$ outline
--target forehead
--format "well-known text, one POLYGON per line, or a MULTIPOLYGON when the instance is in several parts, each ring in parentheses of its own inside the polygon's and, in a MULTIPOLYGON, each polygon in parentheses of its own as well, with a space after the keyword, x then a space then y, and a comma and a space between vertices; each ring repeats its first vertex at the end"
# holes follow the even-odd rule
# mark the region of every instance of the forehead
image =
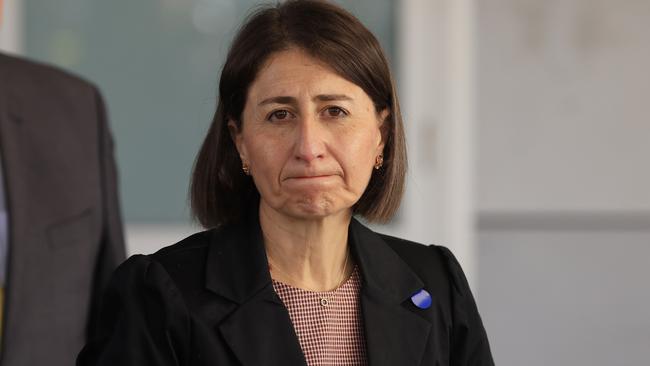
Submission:
POLYGON ((342 93, 358 96, 365 93, 361 88, 338 74, 326 63, 309 55, 305 52, 297 49, 291 49, 273 54, 262 66, 255 79, 249 89, 248 97, 255 99, 283 94, 292 96, 302 93, 342 93))

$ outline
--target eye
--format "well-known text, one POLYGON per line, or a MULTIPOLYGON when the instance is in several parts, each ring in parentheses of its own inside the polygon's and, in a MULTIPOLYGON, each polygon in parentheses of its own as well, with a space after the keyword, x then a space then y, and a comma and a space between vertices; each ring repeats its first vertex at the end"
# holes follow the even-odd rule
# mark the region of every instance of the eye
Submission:
POLYGON ((333 106, 331 107, 327 107, 324 112, 327 117, 334 118, 341 118, 347 116, 348 114, 345 110, 339 107, 333 106))
POLYGON ((267 120, 272 121, 280 121, 285 120, 291 117, 291 113, 289 111, 285 110, 276 110, 272 112, 267 116, 267 120))

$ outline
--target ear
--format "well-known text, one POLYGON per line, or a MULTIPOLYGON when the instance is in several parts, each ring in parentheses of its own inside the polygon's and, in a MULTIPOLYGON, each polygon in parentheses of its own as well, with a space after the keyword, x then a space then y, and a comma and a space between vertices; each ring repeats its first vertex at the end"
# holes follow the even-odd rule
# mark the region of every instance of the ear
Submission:
POLYGON ((243 143, 243 135, 240 128, 238 127, 236 122, 232 119, 228 119, 227 124, 231 139, 235 145, 240 156, 244 161, 246 156, 245 147, 243 143))
POLYGON ((390 123, 386 120, 390 116, 390 112, 389 108, 386 108, 381 111, 378 114, 379 130, 380 128, 381 140, 379 146, 378 145, 379 153, 383 151, 385 144, 388 138, 388 135, 390 131, 390 123))

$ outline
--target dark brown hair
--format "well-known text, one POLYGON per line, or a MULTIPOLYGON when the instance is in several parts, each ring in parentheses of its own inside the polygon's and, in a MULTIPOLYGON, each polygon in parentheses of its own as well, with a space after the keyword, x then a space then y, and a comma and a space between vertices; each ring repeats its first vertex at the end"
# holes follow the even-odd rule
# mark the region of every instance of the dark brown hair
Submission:
POLYGON ((289 0, 276 5, 264 7, 251 14, 239 31, 233 42, 222 70, 219 87, 218 106, 211 125, 197 157, 192 176, 190 199, 194 217, 205 227, 215 227, 240 220, 242 216, 260 197, 251 178, 243 173, 240 159, 228 129, 228 119, 232 120, 241 128, 241 117, 245 104, 249 87, 255 79, 260 68, 273 53, 297 47, 332 68, 337 74, 362 88, 374 103, 377 113, 387 109, 390 113, 381 127, 385 142, 383 167, 373 173, 365 192, 353 208, 353 212, 362 216, 369 221, 386 222, 392 217, 398 208, 402 197, 407 163, 404 133, 396 90, 387 61, 376 38, 360 21, 342 8, 324 1, 308 0, 289 0))

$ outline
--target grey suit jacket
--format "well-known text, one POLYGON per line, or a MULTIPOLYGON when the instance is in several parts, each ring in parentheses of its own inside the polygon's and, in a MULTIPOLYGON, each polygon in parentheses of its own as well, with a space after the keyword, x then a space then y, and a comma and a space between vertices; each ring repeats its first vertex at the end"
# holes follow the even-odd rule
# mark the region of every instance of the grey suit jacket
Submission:
POLYGON ((9 248, 0 365, 5 366, 49 365, 54 366, 72 365, 77 354, 92 332, 98 300, 110 273, 125 256, 124 244, 116 188, 116 172, 113 156, 113 147, 100 94, 96 88, 83 80, 53 68, 0 54, 0 143, 7 208, 9 215, 9 248))

